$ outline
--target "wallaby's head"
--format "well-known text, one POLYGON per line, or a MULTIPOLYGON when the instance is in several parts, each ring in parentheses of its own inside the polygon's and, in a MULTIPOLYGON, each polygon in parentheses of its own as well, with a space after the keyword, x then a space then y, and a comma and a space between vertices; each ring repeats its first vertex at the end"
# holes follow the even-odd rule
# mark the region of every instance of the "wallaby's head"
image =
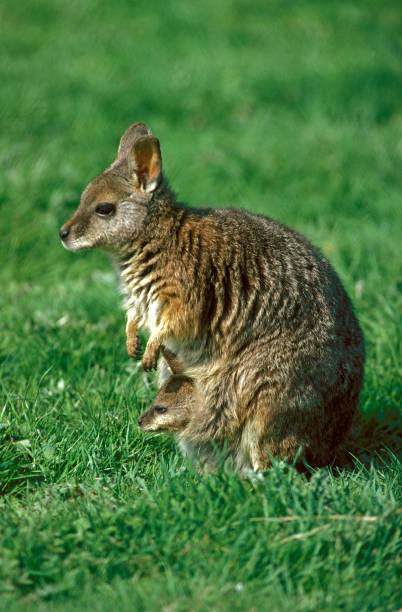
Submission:
POLYGON ((162 163, 159 142, 144 123, 136 123, 125 132, 121 139, 116 160, 99 176, 90 182, 82 194, 78 208, 74 214, 62 227, 59 233, 63 246, 72 251, 98 247, 118 253, 122 246, 139 235, 150 203, 162 181, 162 163))
POLYGON ((182 369, 175 355, 165 348, 162 348, 162 353, 172 372, 172 376, 160 388, 154 401, 149 409, 139 417, 138 423, 142 430, 155 432, 162 431, 181 432, 189 422, 191 413, 196 408, 196 395, 194 383, 191 379, 181 374, 182 369))

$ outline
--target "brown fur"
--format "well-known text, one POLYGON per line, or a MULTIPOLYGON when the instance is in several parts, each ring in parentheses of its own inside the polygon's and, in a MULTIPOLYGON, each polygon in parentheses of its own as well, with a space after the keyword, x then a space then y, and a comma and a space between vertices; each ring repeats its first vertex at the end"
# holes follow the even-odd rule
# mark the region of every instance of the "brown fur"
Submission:
POLYGON ((233 444, 233 439, 220 441, 224 444, 214 444, 203 439, 198 440, 194 436, 194 424, 201 420, 204 408, 202 399, 193 380, 183 375, 184 367, 173 353, 162 346, 161 351, 171 373, 167 381, 162 384, 150 408, 138 418, 138 423, 141 429, 146 432, 167 432, 174 433, 181 450, 198 464, 201 468, 215 469, 224 456, 224 452, 232 458, 236 469, 241 470, 250 468, 249 458, 243 454, 242 450, 238 443, 233 444))
POLYGON ((149 431, 180 432, 184 430, 190 419, 192 412, 196 407, 194 396, 195 388, 192 380, 182 376, 173 376, 169 380, 163 384, 150 408, 142 415, 139 417, 138 422, 143 431, 149 431), (161 413, 159 409, 163 409, 166 412, 161 413))
MULTIPOLYGON (((254 470, 269 466, 268 450, 274 455, 294 457, 301 446, 303 458, 314 465, 325 465, 331 460, 350 427, 358 401, 363 379, 364 349, 363 338, 349 299, 336 274, 326 259, 301 235, 272 219, 234 209, 196 210, 177 202, 163 178, 159 144, 144 124, 135 124, 123 136, 116 161, 86 188, 77 211, 62 229, 70 229, 62 244, 71 250, 99 247, 111 252, 118 264, 126 297, 129 354, 138 354, 133 348, 137 325, 148 329, 150 336, 143 358, 144 368, 155 367, 162 343, 175 352, 185 368, 184 375, 192 378, 202 401, 202 409, 191 419, 186 431, 188 443, 213 440, 219 445, 228 440, 248 454, 254 470), (94 208, 102 201, 115 204, 115 215, 100 219, 94 208)), ((161 370, 161 381, 166 380, 166 371, 161 370)))
POLYGON ((142 415, 138 418, 138 423, 143 431, 160 431, 180 433, 184 431, 198 407, 200 403, 198 397, 197 390, 192 380, 182 374, 182 368, 177 365, 178 363, 176 356, 164 347, 162 347, 162 353, 172 372, 172 376, 162 385, 149 409, 142 415))

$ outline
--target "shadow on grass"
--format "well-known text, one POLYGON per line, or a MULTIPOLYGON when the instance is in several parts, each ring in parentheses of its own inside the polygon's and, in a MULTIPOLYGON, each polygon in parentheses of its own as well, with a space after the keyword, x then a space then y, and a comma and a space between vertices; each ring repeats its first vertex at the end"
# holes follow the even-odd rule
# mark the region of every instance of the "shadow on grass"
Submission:
POLYGON ((17 495, 30 483, 44 480, 42 471, 37 469, 34 463, 29 440, 21 436, 6 434, 0 440, 1 473, 0 480, 0 496, 12 492, 17 495))
POLYGON ((355 465, 355 458, 359 461, 368 468, 373 462, 376 466, 377 463, 386 464, 389 456, 389 451, 399 459, 402 459, 402 426, 401 417, 397 410, 392 410, 384 413, 383 411, 369 415, 359 413, 355 421, 355 423, 348 438, 339 450, 333 467, 338 469, 351 468, 355 465))

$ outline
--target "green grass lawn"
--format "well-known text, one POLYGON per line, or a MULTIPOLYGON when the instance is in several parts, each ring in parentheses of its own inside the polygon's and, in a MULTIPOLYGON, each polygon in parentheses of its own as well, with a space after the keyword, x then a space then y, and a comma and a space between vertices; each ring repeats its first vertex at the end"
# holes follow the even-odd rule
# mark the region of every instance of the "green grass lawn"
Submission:
POLYGON ((0 205, 0 329, 0 610, 69 610, 259 611, 394 611, 402 606, 400 585, 401 535, 400 395, 401 221, 401 8, 398 1, 240 0, 101 2, 22 0, 1 6, 0 205), (125 355, 125 320, 110 260, 100 252, 72 254, 61 247, 57 229, 75 211, 82 188, 113 159, 121 134, 133 121, 147 122, 161 141, 165 170, 179 196, 193 205, 231 205, 270 215, 306 234, 330 258, 351 296, 366 337, 367 357, 365 384, 361 399, 362 429, 354 464, 340 471, 318 470, 309 480, 279 462, 257 482, 243 481, 228 470, 202 477, 184 465, 171 437, 141 434, 135 421, 156 393, 156 381, 125 355))

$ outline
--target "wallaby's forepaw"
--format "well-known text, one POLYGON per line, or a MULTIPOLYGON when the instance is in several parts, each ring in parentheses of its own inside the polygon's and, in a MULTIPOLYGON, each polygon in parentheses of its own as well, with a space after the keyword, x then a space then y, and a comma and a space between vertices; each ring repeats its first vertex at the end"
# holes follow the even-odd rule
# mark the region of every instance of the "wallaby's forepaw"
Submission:
POLYGON ((127 351, 128 355, 134 359, 138 360, 141 356, 141 341, 140 337, 136 335, 137 336, 131 337, 127 337, 126 344, 127 351))
POLYGON ((151 344, 148 344, 145 350, 142 360, 142 365, 144 370, 147 371, 154 369, 156 369, 160 350, 160 346, 156 347, 151 344))

